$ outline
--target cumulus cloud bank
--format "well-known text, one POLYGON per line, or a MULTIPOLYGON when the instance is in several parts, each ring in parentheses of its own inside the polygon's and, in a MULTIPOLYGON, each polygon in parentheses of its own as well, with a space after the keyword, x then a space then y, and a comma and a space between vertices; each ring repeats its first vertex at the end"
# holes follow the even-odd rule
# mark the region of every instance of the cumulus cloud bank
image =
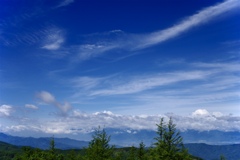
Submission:
POLYGON ((61 119, 45 122, 44 121, 44 125, 37 124, 31 125, 22 125, 10 126, 6 130, 10 131, 29 130, 36 131, 40 131, 44 133, 53 134, 69 134, 88 133, 92 131, 95 127, 101 126, 107 128, 123 129, 142 130, 156 130, 156 126, 159 122, 161 117, 164 117, 167 121, 171 116, 178 129, 183 130, 181 131, 192 129, 190 130, 207 131, 211 130, 228 131, 240 131, 240 117, 231 115, 225 115, 219 112, 210 112, 205 109, 199 109, 186 116, 182 116, 174 114, 154 115, 123 115, 115 114, 110 111, 97 112, 89 114, 82 112, 78 110, 73 110, 69 116, 61 119))

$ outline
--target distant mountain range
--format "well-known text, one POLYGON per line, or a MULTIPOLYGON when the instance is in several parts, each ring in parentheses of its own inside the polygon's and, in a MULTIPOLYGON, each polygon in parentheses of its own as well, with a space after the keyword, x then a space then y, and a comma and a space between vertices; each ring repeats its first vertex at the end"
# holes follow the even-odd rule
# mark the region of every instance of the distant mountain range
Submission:
MULTIPOLYGON (((191 130, 186 131, 181 133, 184 139, 185 146, 189 151, 189 153, 195 156, 200 157, 204 159, 209 160, 219 159, 220 155, 224 155, 227 160, 240 160, 240 132, 232 132, 210 131, 206 131, 202 132, 191 130)), ((111 144, 114 144, 118 146, 129 146, 134 145, 137 147, 142 140, 147 146, 151 146, 154 141, 153 140, 156 135, 155 131, 143 130, 137 131, 139 130, 123 129, 125 130, 107 128, 106 131, 111 137, 111 144)), ((44 149, 48 149, 50 144, 51 138, 49 137, 44 138, 22 137, 13 136, 2 133, 0 133, 0 141, 8 143, 13 145, 20 146, 28 146, 36 148, 44 149)), ((65 150, 68 149, 81 149, 88 146, 89 142, 87 141, 80 141, 67 138, 54 138, 56 148, 65 150)), ((87 134, 92 134, 91 132, 87 134)))
POLYGON ((185 147, 188 149, 189 153, 197 157, 199 157, 205 160, 219 160, 221 155, 225 157, 226 159, 227 160, 240 160, 240 144, 224 145, 209 145, 201 143, 194 143, 190 144, 185 144, 185 147))
MULTIPOLYGON (((14 145, 19 146, 28 146, 36 148, 45 149, 49 149, 50 143, 50 142, 52 138, 48 137, 44 138, 23 137, 12 136, 4 134, 5 133, 0 133, 0 141, 14 145)), ((67 138, 54 138, 56 148, 65 150, 66 149, 80 149, 84 147, 88 146, 89 142, 85 141, 79 141, 67 138)))
MULTIPOLYGON (((240 132, 236 131, 229 132, 217 131, 218 130, 206 131, 187 130, 183 132, 180 133, 183 138, 184 143, 203 143, 213 145, 237 144, 240 144, 240 132)), ((125 129, 105 128, 106 133, 111 136, 111 143, 120 146, 138 146, 141 141, 147 146, 151 146, 154 142, 154 138, 157 136, 155 131, 151 130, 139 130, 125 129)), ((79 133, 74 139, 78 137, 78 139, 84 139, 84 141, 77 141, 77 144, 72 143, 66 143, 71 140, 67 138, 64 138, 65 142, 64 146, 67 146, 67 148, 72 147, 71 145, 73 144, 79 148, 86 146, 90 140, 92 136, 93 132, 88 132, 86 133, 79 133)), ((6 137, 2 135, 0 135, 0 141, 2 136, 3 138, 2 139, 9 139, 5 142, 12 144, 18 145, 20 144, 18 143, 30 145, 27 141, 29 140, 22 137, 17 137, 20 138, 20 143, 16 140, 12 141, 12 138, 6 137)), ((36 141, 35 139, 30 137, 30 142, 33 143, 29 146, 35 146, 35 143, 39 145, 40 146, 39 148, 49 147, 47 146, 42 147, 42 144, 38 142, 38 140, 45 143, 46 142, 44 141, 49 142, 50 138, 38 138, 36 141)), ((63 140, 61 137, 61 142, 58 138, 54 138, 57 146, 61 146, 63 140)), ((13 137, 15 136, 10 136, 13 137)))
MULTIPOLYGON (((206 131, 187 130, 183 132, 180 132, 183 139, 184 143, 204 143, 214 145, 237 144, 240 144, 240 132, 236 131, 229 132, 217 131, 218 130, 206 131)), ((154 137, 156 137, 156 132, 151 130, 139 130, 123 129, 125 130, 119 129, 115 129, 107 128, 106 131, 110 136, 111 134, 111 141, 113 144, 117 144, 122 146, 126 146, 137 145, 142 141, 148 146, 151 146, 154 142, 154 137)))

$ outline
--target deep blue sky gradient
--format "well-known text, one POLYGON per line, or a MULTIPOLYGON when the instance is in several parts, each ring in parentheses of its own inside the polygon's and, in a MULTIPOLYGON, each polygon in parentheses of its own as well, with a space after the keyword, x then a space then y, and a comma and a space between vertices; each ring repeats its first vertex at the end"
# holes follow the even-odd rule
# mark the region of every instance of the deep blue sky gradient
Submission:
MULTIPOLYGON (((239 82, 240 78, 239 72, 240 26, 239 2, 235 0, 221 1, 181 0, 128 0, 105 0, 101 1, 95 0, 56 0, 52 1, 42 0, 0 0, 0 114, 2 131, 13 132, 16 127, 22 125, 27 127, 21 131, 31 130, 31 121, 36 121, 36 128, 40 128, 41 132, 50 133, 39 126, 44 122, 49 122, 49 126, 59 118, 67 118, 72 123, 76 122, 71 119, 85 112, 88 116, 97 112, 110 111, 116 114, 129 116, 138 115, 162 115, 169 113, 183 116, 210 115, 231 115, 240 116, 239 82), (175 35, 168 37, 164 41, 158 40, 155 44, 154 39, 158 36, 170 34, 170 29, 181 25, 195 15, 200 14, 214 6, 223 6, 224 3, 234 4, 228 9, 215 15, 211 12, 207 16, 195 18, 200 20, 196 25, 192 25, 183 31, 174 30, 175 35)), ((218 11, 224 10, 228 5, 218 8, 218 11)), ((108 112, 104 112, 104 116, 113 116, 108 112)), ((103 122, 111 127, 115 125, 103 122)), ((239 121, 236 121, 235 125, 239 126, 239 121)))

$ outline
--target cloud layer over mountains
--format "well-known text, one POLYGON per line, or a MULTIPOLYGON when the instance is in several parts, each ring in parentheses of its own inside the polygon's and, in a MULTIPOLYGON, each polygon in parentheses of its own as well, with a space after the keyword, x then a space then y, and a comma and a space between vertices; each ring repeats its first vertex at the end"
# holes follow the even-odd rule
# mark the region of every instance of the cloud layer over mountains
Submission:
MULTIPOLYGON (((115 114, 110 111, 97 112, 93 113, 85 113, 78 110, 71 109, 68 114, 64 116, 60 116, 54 120, 49 121, 43 120, 44 121, 39 120, 34 122, 30 119, 20 120, 18 125, 10 125, 7 127, 1 127, 1 132, 39 132, 49 134, 70 134, 87 133, 92 131, 99 126, 106 128, 126 129, 141 130, 145 129, 150 130, 156 130, 156 124, 159 123, 160 118, 163 117, 167 120, 172 117, 174 122, 177 126, 177 128, 183 131, 191 129, 189 130, 207 131, 211 130, 228 131, 239 131, 240 125, 240 117, 231 115, 225 115, 219 112, 210 112, 204 109, 199 109, 188 115, 184 116, 174 114, 170 113, 162 115, 123 115, 115 114)), ((0 108, 0 114, 1 118, 18 118, 16 117, 11 117, 12 110, 12 107, 7 105, 2 105, 0 108)), ((61 111, 63 111, 62 107, 58 106, 61 111)))

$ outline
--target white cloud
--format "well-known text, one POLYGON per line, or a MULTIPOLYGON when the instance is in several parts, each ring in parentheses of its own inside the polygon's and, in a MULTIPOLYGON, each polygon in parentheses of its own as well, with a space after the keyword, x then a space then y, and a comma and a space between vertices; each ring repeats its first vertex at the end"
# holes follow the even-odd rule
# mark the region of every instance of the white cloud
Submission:
POLYGON ((212 115, 216 117, 220 117, 225 116, 220 112, 213 112, 212 115))
POLYGON ((15 125, 7 127, 6 128, 5 130, 10 130, 16 132, 20 132, 26 130, 30 129, 29 128, 28 126, 24 125, 15 125))
POLYGON ((3 117, 6 116, 10 116, 10 114, 12 111, 12 107, 8 105, 1 105, 0 108, 0 117, 3 116, 3 117))
POLYGON ((88 114, 77 110, 73 110, 71 115, 63 118, 50 121, 43 121, 41 124, 39 123, 28 125, 20 125, 12 126, 8 127, 8 130, 21 131, 25 130, 40 131, 44 133, 53 134, 66 134, 89 133, 95 128, 99 126, 107 128, 123 129, 134 130, 140 130, 144 129, 151 130, 156 130, 156 124, 158 124, 161 117, 165 117, 166 121, 172 116, 174 122, 180 130, 186 130, 191 129, 201 131, 217 130, 224 131, 240 131, 240 116, 227 115, 219 112, 210 112, 206 110, 202 109, 198 109, 189 115, 182 116, 174 114, 156 115, 125 115, 115 114, 110 111, 105 111, 88 114))
POLYGON ((30 104, 26 104, 25 106, 26 108, 35 109, 35 110, 39 108, 38 107, 34 105, 30 104))
POLYGON ((209 114, 209 112, 205 109, 199 109, 195 111, 192 113, 192 116, 208 116, 209 114))
POLYGON ((39 99, 48 104, 54 104, 56 101, 54 96, 48 92, 44 91, 42 91, 38 93, 37 96, 39 99))
POLYGON ((57 101, 54 96, 50 93, 46 91, 42 91, 38 93, 37 92, 37 97, 43 102, 47 104, 52 105, 58 108, 59 109, 61 113, 59 113, 63 116, 66 116, 68 112, 72 109, 71 105, 67 102, 66 102, 63 104, 57 101))
POLYGON ((64 116, 65 115, 69 112, 67 111, 69 111, 73 108, 71 107, 70 103, 66 102, 64 102, 64 104, 57 103, 58 109, 59 107, 62 112, 64 116))

